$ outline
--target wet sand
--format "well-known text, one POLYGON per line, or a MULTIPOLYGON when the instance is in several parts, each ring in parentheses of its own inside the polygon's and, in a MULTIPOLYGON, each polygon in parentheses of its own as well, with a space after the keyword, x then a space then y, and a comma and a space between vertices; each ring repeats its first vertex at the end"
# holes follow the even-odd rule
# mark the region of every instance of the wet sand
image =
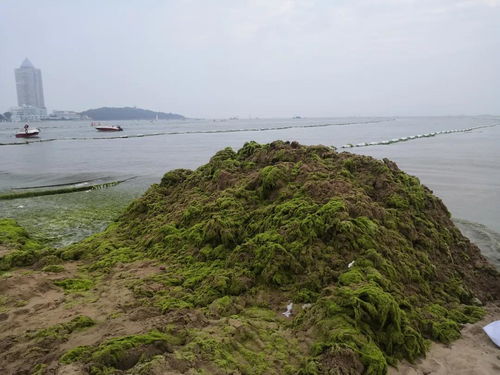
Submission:
POLYGON ((496 320, 500 320, 500 301, 495 304, 487 307, 488 312, 484 319, 474 324, 469 324, 465 325, 462 331, 462 337, 449 345, 433 343, 425 359, 417 360, 415 364, 411 364, 407 362, 402 362, 397 369, 391 368, 387 374, 392 375, 398 374, 405 375, 487 375, 500 374, 500 348, 495 345, 484 332, 482 328, 489 323, 496 320))

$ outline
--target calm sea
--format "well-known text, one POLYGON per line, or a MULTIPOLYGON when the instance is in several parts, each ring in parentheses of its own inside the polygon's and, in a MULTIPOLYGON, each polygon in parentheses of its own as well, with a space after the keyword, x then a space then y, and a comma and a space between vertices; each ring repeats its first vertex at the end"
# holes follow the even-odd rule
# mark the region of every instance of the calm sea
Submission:
POLYGON ((0 192, 29 187, 75 183, 88 184, 134 178, 113 188, 77 193, 4 201, 0 201, 0 217, 13 217, 34 233, 52 238, 55 244, 62 245, 79 239, 102 228, 125 207, 132 198, 138 196, 152 183, 157 182, 166 171, 176 168, 194 168, 206 162, 217 151, 228 146, 237 149, 250 139, 263 143, 275 140, 295 140, 305 144, 321 144, 338 147, 348 144, 365 144, 416 136, 439 134, 383 145, 350 148, 345 151, 369 155, 378 158, 386 157, 397 162, 400 168, 417 177, 445 202, 462 231, 481 247, 488 257, 500 265, 500 139, 500 117, 443 117, 357 118, 256 119, 159 121, 129 121, 113 122, 124 127, 124 132, 107 134, 99 133, 87 122, 39 122, 31 125, 41 129, 40 139, 28 141, 14 138, 14 134, 23 124, 0 123, 0 192))

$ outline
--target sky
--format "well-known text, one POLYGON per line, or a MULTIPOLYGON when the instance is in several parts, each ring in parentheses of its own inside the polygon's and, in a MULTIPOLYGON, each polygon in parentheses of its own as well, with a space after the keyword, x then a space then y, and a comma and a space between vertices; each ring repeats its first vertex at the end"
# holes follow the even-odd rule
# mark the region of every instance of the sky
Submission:
POLYGON ((132 106, 202 118, 223 117, 289 117, 447 115, 500 114, 500 0, 70 0, 0 0, 0 112, 16 104, 14 70, 27 56, 42 73, 46 106, 50 109, 79 111, 104 106, 132 106))

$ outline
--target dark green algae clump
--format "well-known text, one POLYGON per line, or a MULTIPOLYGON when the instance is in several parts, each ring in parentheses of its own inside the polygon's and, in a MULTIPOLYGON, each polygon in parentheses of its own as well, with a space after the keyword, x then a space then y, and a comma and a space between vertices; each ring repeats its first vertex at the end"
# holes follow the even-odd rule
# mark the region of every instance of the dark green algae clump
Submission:
POLYGON ((43 256, 49 254, 51 249, 46 246, 39 240, 32 238, 25 229, 20 226, 14 219, 0 218, 0 274, 14 267, 18 267, 29 266, 33 264, 43 256))
POLYGON ((150 373, 149 366, 178 369, 179 373, 248 374, 383 374, 401 359, 413 360, 424 355, 430 340, 447 343, 459 337, 461 324, 477 321, 484 313, 478 303, 500 298, 500 277, 479 252, 454 226, 443 203, 415 178, 403 172, 391 161, 338 152, 332 148, 277 141, 266 145, 249 142, 236 152, 229 148, 220 151, 195 171, 180 169, 167 172, 158 185, 154 185, 105 231, 79 243, 56 251, 56 255, 65 260, 86 260, 90 272, 112 272, 116 264, 148 258, 158 260, 166 269, 132 287, 138 300, 173 318, 171 328, 111 339, 94 346, 78 347, 63 354, 62 363, 89 363, 90 373, 150 373), (147 349, 126 367, 120 359, 132 350, 136 353, 142 347, 147 349), (295 303, 289 320, 281 314, 289 302, 295 303), (177 319, 199 314, 196 324, 177 319), (154 344, 154 357, 146 352, 154 344))

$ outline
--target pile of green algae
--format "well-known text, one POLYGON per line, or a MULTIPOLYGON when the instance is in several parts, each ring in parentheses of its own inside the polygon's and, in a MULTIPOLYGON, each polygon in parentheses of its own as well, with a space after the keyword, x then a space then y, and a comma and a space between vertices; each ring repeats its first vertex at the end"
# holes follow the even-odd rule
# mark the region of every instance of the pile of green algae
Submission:
POLYGON ((444 204, 415 178, 399 170, 394 162, 342 152, 323 146, 305 146, 295 143, 277 141, 266 145, 250 142, 236 152, 229 148, 220 151, 195 171, 180 169, 167 172, 158 185, 154 185, 103 232, 65 248, 50 250, 31 245, 18 249, 28 260, 24 264, 11 254, 0 258, 0 269, 30 264, 52 258, 84 261, 90 276, 113 272, 118 264, 147 259, 156 260, 163 271, 133 287, 137 301, 172 319, 172 323, 153 331, 116 338, 66 351, 59 362, 80 364, 92 374, 154 374, 153 368, 198 374, 385 374, 389 366, 403 359, 411 361, 424 355, 431 341, 448 343, 460 336, 461 325, 479 320, 485 314, 481 304, 500 299, 500 276, 453 224, 444 204), (290 319, 281 314, 291 301, 293 305, 290 319), (178 319, 196 314, 196 319, 178 319), (136 359, 130 363, 131 350, 136 359))

